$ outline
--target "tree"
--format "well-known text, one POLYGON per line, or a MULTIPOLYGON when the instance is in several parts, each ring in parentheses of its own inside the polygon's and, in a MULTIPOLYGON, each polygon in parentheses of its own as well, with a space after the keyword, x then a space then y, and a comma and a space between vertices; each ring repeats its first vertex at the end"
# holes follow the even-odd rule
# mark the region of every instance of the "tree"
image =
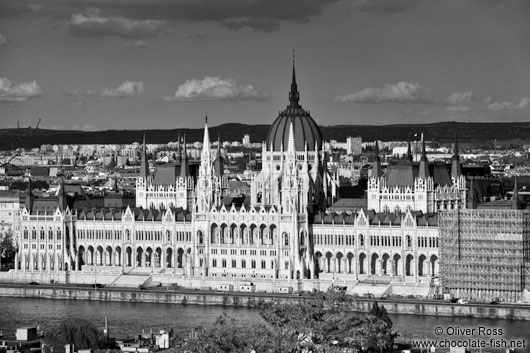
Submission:
MULTIPOLYGON (((270 350, 269 337, 274 333, 263 324, 254 325, 250 327, 245 327, 237 324, 236 320, 223 313, 211 327, 206 328, 202 327, 194 329, 183 348, 185 352, 196 353, 223 353, 236 352, 247 353, 253 350, 256 352, 273 352, 270 350)), ((182 338, 178 338, 173 341, 182 341, 182 338)))
POLYGON ((0 242, 0 263, 1 267, 11 267, 12 264, 13 266, 16 250, 16 246, 14 243, 13 235, 12 231, 7 231, 4 235, 0 242))
POLYGON ((80 319, 71 319, 62 322, 48 333, 46 336, 45 341, 51 352, 63 352, 65 344, 73 344, 75 349, 113 349, 117 348, 115 341, 110 339, 104 335, 102 330, 100 330, 93 324, 87 321, 80 319))
POLYGON ((184 347, 188 352, 248 352, 252 350, 259 352, 295 353, 304 351, 311 352, 339 352, 348 351, 389 352, 393 350, 395 336, 392 332, 392 324, 383 308, 374 303, 375 313, 361 314, 352 311, 356 299, 337 288, 332 288, 327 292, 318 294, 314 301, 309 301, 305 303, 287 304, 268 302, 260 302, 258 306, 260 315, 266 323, 247 327, 239 327, 234 319, 224 316, 218 319, 214 326, 197 331, 184 347))

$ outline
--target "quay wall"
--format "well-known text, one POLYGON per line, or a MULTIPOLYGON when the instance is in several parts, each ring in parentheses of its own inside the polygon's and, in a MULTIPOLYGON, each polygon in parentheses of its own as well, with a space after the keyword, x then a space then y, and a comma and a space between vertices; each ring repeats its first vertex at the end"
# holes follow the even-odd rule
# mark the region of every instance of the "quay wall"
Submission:
MULTIPOLYGON (((284 303, 296 303, 314 301, 314 296, 304 296, 261 293, 224 292, 224 293, 197 290, 193 291, 169 291, 159 290, 155 291, 103 289, 47 287, 35 286, 9 286, 4 284, 0 288, 0 296, 7 297, 42 298, 65 300, 119 301, 191 305, 208 305, 254 307, 260 300, 284 303)), ((419 315, 485 318, 519 320, 530 320, 530 305, 505 304, 501 305, 475 304, 454 304, 446 302, 439 302, 415 300, 378 300, 379 304, 384 306, 389 314, 404 314, 419 315)), ((358 298, 354 305, 354 311, 367 312, 371 309, 374 299, 358 298)))

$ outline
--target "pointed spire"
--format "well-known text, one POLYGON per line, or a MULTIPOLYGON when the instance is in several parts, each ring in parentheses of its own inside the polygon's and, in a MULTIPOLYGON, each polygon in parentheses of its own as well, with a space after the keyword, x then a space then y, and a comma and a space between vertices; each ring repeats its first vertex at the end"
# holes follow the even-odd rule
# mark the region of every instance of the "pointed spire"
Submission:
POLYGON ((515 177, 514 184, 513 194, 512 199, 512 203, 511 208, 514 209, 519 209, 520 207, 519 208, 518 192, 517 177, 515 177))
POLYGON ((288 151, 289 153, 293 153, 296 152, 295 139, 293 121, 293 120, 291 117, 289 128, 288 147, 288 151))
POLYGON ((375 161, 372 167, 372 177, 377 179, 378 178, 382 176, 381 163, 379 155, 379 150, 377 133, 376 132, 375 147, 375 161))
POLYGON ((146 180, 149 175, 149 167, 146 152, 146 144, 145 133, 143 136, 143 141, 141 159, 140 173, 140 177, 144 179, 144 181, 146 180))
POLYGON ((461 176, 461 166, 459 157, 458 144, 457 136, 455 133, 454 152, 452 157, 451 166, 451 177, 456 181, 459 176, 461 176))
POLYGON ((177 148, 176 159, 179 160, 181 159, 181 136, 179 132, 178 134, 178 139, 177 148))
POLYGON ((407 148, 407 155, 406 157, 409 162, 413 162, 413 158, 411 148, 411 144, 410 135, 408 135, 407 148))
POLYGON ((64 211, 66 208, 66 197, 64 187, 64 180, 62 177, 58 193, 58 206, 61 211, 64 211))
POLYGON ((299 105, 299 93, 297 89, 296 77, 295 68, 295 64, 294 49, 293 51, 293 63, 292 78, 291 89, 289 94, 289 98, 290 106, 293 107, 298 107, 299 105))
POLYGON ((26 198, 26 207, 28 211, 29 214, 31 214, 33 205, 33 201, 31 180, 31 176, 29 176, 28 179, 28 186, 26 198))
POLYGON ((184 133, 183 140, 183 151, 181 154, 181 163, 180 176, 182 177, 186 177, 190 176, 189 167, 186 144, 186 137, 184 133))
POLYGON ((208 126, 208 119, 206 115, 205 122, 204 132, 203 143, 203 149, 202 154, 205 155, 205 154, 209 155, 210 153, 210 140, 208 126))
POLYGON ((421 136, 422 142, 422 153, 420 161, 419 171, 418 176, 423 178, 425 179, 429 177, 428 161, 426 155, 426 150, 424 137, 423 132, 421 136))
POLYGON ((214 163, 214 169, 215 175, 222 177, 224 174, 224 166, 223 159, 221 155, 221 151, 220 146, 221 145, 220 140, 220 133, 218 133, 217 152, 217 154, 214 163))

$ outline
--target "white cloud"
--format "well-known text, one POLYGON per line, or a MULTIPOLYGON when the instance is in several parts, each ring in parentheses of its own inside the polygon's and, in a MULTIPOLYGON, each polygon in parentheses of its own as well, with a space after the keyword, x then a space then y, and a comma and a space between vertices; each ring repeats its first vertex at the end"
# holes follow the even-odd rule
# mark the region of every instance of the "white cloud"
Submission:
POLYGON ((130 47, 141 48, 150 47, 153 45, 143 40, 135 40, 125 44, 125 46, 130 47))
POLYGON ((418 83, 403 82, 399 82, 395 84, 385 84, 382 89, 376 88, 366 88, 358 92, 336 97, 334 100, 339 102, 377 103, 384 102, 409 103, 432 103, 426 92, 423 91, 418 83))
POLYGON ((202 79, 191 79, 180 85, 175 93, 173 97, 166 97, 165 101, 184 101, 207 100, 268 100, 270 95, 255 88, 251 85, 240 85, 236 84, 235 80, 230 78, 226 79, 214 76, 207 76, 202 79))
POLYGON ((106 88, 102 91, 101 95, 111 97, 119 97, 140 95, 144 90, 143 86, 143 82, 131 81, 126 81, 115 89, 111 88, 106 88))
POLYGON ((473 98, 473 92, 469 91, 465 91, 467 92, 460 92, 454 93, 447 98, 447 102, 450 104, 457 104, 461 103, 470 102, 473 98))
POLYGON ((470 108, 465 106, 460 106, 456 105, 458 106, 450 106, 445 109, 448 112, 466 112, 470 111, 470 108))
POLYGON ((7 42, 7 37, 1 34, 0 35, 0 45, 6 44, 7 42))
POLYGON ((497 101, 487 105, 484 109, 492 111, 511 110, 522 110, 526 109, 530 107, 530 98, 526 97, 524 97, 517 103, 516 103, 508 101, 497 101))
POLYGON ((162 31, 166 24, 166 21, 160 20, 139 20, 122 17, 102 16, 100 10, 96 8, 91 8, 84 12, 74 13, 68 23, 70 29, 70 33, 75 36, 90 37, 105 37, 114 36, 124 38, 141 38, 156 37, 162 31))
POLYGON ((0 102, 17 103, 26 102, 28 99, 42 95, 42 90, 40 86, 36 81, 23 83, 17 85, 13 85, 11 81, 4 77, 0 77, 0 102))

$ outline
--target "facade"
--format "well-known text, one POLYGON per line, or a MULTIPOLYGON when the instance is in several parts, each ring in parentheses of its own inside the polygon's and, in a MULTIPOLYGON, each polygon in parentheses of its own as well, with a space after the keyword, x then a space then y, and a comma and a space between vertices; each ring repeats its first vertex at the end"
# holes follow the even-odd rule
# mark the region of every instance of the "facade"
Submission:
POLYGON ((288 103, 273 123, 262 147, 262 170, 249 177, 250 191, 247 199, 230 197, 230 187, 219 151, 212 150, 207 121, 205 125, 200 162, 195 174, 191 169, 184 142, 178 165, 168 168, 156 168, 152 174, 147 163, 144 140, 140 175, 136 183, 136 205, 123 207, 94 206, 89 199, 71 195, 64 184, 56 197, 49 200, 34 200, 30 194, 20 218, 19 249, 16 268, 12 274, 18 278, 92 283, 97 280, 112 285, 137 285, 151 281, 169 284, 177 282, 189 287, 208 287, 236 285, 250 280, 260 290, 278 290, 291 286, 297 290, 322 289, 337 284, 347 286, 351 292, 361 294, 378 288, 387 293, 406 293, 407 288, 415 288, 413 294, 429 294, 431 278, 439 273, 439 251, 437 210, 465 208, 466 182, 461 173, 456 147, 451 173, 427 164, 424 154, 418 166, 410 161, 388 168, 384 176, 378 158, 369 181, 367 206, 357 212, 332 213, 329 208, 338 198, 339 179, 328 167, 329 153, 325 150, 321 132, 311 116, 300 104, 294 66, 288 103))

